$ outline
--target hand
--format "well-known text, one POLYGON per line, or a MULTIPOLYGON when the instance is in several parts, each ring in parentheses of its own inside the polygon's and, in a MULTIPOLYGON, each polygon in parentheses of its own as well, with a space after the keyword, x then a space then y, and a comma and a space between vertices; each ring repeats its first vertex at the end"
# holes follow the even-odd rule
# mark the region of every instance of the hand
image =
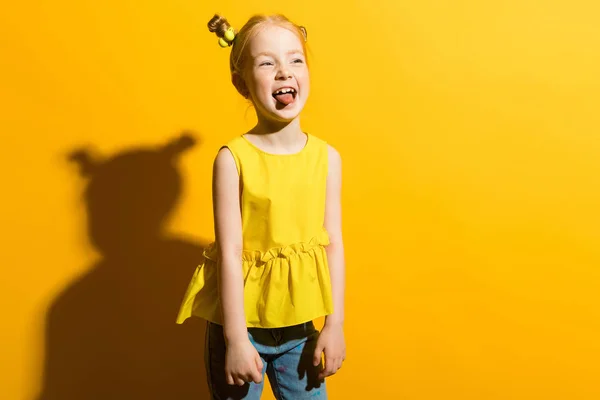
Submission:
POLYGON ((324 368, 319 374, 319 379, 323 379, 336 373, 341 368, 346 356, 346 349, 343 328, 341 324, 328 325, 326 323, 318 338, 316 347, 313 358, 313 362, 314 366, 318 366, 321 360, 321 356, 324 351, 325 357, 325 364, 324 368))
POLYGON ((240 342, 230 343, 227 347, 226 351, 225 368, 226 382, 230 385, 235 385, 242 386, 246 383, 252 382, 259 383, 262 381, 262 375, 263 363, 257 351, 249 340, 244 340, 240 342))

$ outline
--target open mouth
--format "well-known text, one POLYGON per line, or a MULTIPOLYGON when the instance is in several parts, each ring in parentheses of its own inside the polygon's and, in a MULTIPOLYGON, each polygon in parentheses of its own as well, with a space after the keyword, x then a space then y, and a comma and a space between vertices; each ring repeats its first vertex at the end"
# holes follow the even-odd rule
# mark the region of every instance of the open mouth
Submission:
POLYGON ((292 104, 295 99, 297 93, 295 89, 290 87, 284 87, 286 88, 281 88, 277 90, 272 94, 275 99, 280 103, 284 105, 292 104))

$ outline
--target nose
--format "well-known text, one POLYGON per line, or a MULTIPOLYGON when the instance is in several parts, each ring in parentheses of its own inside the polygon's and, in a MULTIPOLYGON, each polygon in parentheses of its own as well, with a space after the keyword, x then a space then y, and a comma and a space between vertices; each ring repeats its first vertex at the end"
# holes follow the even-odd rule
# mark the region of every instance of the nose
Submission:
POLYGON ((291 78, 293 76, 292 75, 290 71, 287 67, 286 65, 281 65, 277 72, 276 77, 277 80, 286 80, 291 78))

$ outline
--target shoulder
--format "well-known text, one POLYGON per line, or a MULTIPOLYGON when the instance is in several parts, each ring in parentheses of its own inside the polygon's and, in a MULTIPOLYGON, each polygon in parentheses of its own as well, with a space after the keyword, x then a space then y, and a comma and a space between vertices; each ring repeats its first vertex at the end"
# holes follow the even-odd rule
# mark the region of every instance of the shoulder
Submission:
POLYGON ((215 171, 219 172, 223 172, 233 170, 237 170, 237 164, 235 159, 231 151, 228 147, 224 146, 219 149, 219 150, 214 160, 214 167, 215 171))
POLYGON ((328 179, 339 180, 341 176, 342 164, 341 156, 337 150, 332 146, 328 144, 327 146, 328 160, 328 179))
POLYGON ((311 134, 310 136, 311 140, 327 151, 328 157, 330 162, 341 162, 341 157, 338 151, 331 145, 324 140, 316 136, 311 134))
POLYGON ((233 153, 234 153, 241 147, 246 144, 246 140, 244 139, 242 135, 238 135, 222 145, 220 151, 224 149, 222 148, 227 148, 233 153))
POLYGON ((331 145, 327 144, 328 157, 330 162, 334 163, 341 164, 341 156, 339 152, 331 145))
POLYGON ((331 145, 327 144, 328 163, 328 167, 329 173, 327 174, 331 177, 340 176, 341 172, 342 161, 340 153, 331 145))
POLYGON ((243 139, 241 136, 237 136, 230 140, 220 147, 215 157, 214 164, 214 168, 221 171, 233 170, 237 170, 239 168, 238 161, 238 153, 239 149, 243 144, 243 139))
POLYGON ((319 137, 309 133, 307 133, 309 140, 313 142, 313 144, 317 145, 320 147, 325 147, 328 145, 326 141, 323 139, 319 137))

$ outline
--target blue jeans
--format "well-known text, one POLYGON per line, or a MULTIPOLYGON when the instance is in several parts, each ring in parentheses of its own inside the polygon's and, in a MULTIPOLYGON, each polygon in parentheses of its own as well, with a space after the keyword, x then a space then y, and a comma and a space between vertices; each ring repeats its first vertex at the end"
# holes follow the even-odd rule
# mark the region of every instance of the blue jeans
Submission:
POLYGON ((226 347, 224 339, 222 326, 214 323, 208 322, 206 333, 205 347, 205 359, 209 388, 213 400, 259 400, 263 391, 265 371, 268 376, 272 390, 277 400, 299 400, 303 399, 326 400, 327 396, 324 380, 319 380, 318 375, 323 365, 313 366, 313 355, 319 333, 311 322, 289 327, 268 329, 256 328, 248 328, 248 334, 251 342, 258 352, 263 362, 263 381, 258 384, 253 382, 247 383, 242 386, 228 385, 225 379, 225 357, 226 347))

